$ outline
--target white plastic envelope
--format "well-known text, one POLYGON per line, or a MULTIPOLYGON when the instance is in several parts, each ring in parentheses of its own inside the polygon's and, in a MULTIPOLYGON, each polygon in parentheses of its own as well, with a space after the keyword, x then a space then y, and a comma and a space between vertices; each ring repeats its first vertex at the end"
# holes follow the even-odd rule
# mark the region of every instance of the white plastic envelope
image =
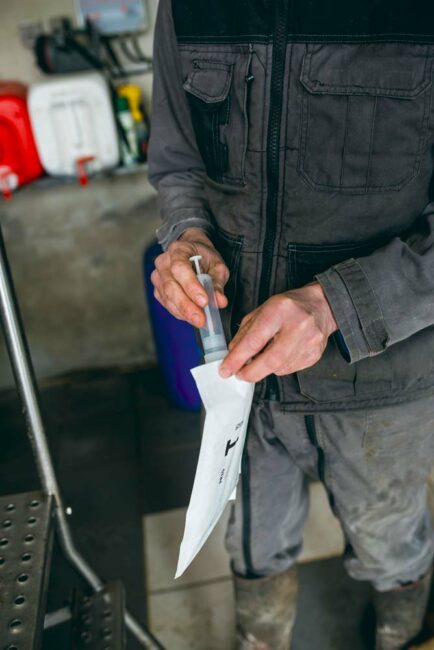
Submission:
POLYGON ((184 533, 175 578, 180 577, 203 546, 223 512, 230 498, 234 496, 240 472, 241 460, 254 390, 254 384, 239 380, 235 377, 224 379, 220 377, 218 371, 221 361, 216 361, 191 369, 206 411, 206 415, 200 451, 193 488, 187 513, 184 533))

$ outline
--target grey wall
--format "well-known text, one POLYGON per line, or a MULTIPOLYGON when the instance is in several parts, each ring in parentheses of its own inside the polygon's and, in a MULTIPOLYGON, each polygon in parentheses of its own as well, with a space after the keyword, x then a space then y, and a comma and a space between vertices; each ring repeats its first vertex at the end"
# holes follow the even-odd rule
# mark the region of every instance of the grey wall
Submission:
MULTIPOLYGON (((146 245, 152 240, 158 221, 155 192, 149 185, 145 172, 93 179, 86 189, 74 183, 63 184, 44 181, 21 189, 10 202, 0 201, 0 218, 36 370, 39 377, 46 377, 76 369, 117 365, 154 363, 155 355, 144 296, 140 257, 146 245)), ((0 351, 0 387, 9 385, 12 380, 2 340, 0 351)))
MULTIPOLYGON (((35 65, 33 53, 23 47, 20 40, 19 29, 23 23, 42 22, 45 30, 49 30, 49 19, 58 16, 67 16, 74 19, 74 0, 0 0, 0 79, 17 79, 25 83, 31 83, 44 77, 35 65)), ((147 108, 150 109, 152 75, 148 74, 140 76, 135 76, 131 79, 142 87, 147 108)), ((152 54, 153 32, 152 28, 140 37, 140 43, 143 50, 148 55, 152 54)), ((149 9, 151 25, 153 26, 155 20, 157 5, 157 0, 146 0, 149 9)))
MULTIPOLYGON (((49 377, 71 370, 114 365, 154 363, 155 359, 153 345, 143 293, 141 270, 141 257, 143 249, 152 238, 158 221, 155 194, 143 173, 93 179, 86 190, 72 184, 39 182, 19 190, 9 204, 0 199, 0 217, 38 377, 49 377)), ((0 79, 17 79, 30 84, 43 76, 35 66, 33 53, 25 49, 20 42, 19 29, 22 23, 41 21, 47 30, 50 18, 61 15, 74 16, 74 0, 21 0, 10 2, 0 0, 1 10, 0 33, 0 79)), ((0 340, 0 387, 11 384, 12 380, 2 340, 0 340)), ((146 105, 150 106, 152 75, 132 77, 143 89, 146 105)), ((148 55, 152 52, 153 30, 140 37, 142 48, 148 55)), ((156 15, 157 0, 147 0, 152 24, 156 15)))

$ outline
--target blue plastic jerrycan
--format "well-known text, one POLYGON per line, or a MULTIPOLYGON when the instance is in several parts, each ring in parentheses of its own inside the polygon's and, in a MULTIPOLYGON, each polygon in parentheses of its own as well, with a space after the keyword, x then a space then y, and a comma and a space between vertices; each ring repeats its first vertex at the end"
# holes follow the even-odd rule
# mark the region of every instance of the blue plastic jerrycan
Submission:
POLYGON ((168 391, 170 398, 174 405, 185 410, 194 411, 199 411, 201 407, 201 401, 193 378, 190 369, 200 364, 203 356, 194 328, 190 325, 173 317, 155 298, 150 276, 155 267, 154 260, 162 251, 161 246, 155 241, 144 251, 143 266, 146 292, 150 316, 155 342, 158 360, 168 391))

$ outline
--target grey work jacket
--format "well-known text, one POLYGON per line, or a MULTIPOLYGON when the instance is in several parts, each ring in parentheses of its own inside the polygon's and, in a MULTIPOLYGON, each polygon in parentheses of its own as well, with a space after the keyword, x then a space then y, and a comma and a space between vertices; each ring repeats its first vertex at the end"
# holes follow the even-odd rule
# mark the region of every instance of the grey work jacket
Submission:
POLYGON ((256 399, 279 399, 288 410, 312 411, 356 408, 404 402, 434 391, 434 203, 430 202, 430 187, 433 175, 434 105, 432 74, 434 55, 434 19, 428 2, 337 2, 272 0, 161 0, 155 35, 155 71, 149 177, 159 191, 162 221, 158 237, 164 248, 188 227, 199 227, 209 234, 231 270, 227 291, 230 305, 224 316, 228 334, 234 334, 243 316, 272 295, 319 280, 339 325, 339 336, 331 336, 322 359, 310 369, 283 377, 271 377, 256 386, 256 399))

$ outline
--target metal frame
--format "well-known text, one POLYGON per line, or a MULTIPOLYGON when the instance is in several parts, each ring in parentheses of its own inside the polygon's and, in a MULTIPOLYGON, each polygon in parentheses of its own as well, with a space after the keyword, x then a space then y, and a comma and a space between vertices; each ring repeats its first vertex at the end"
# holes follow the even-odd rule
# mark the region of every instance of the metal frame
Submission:
POLYGON ((73 637, 72 646, 73 650, 87 650, 91 648, 98 650, 126 650, 126 633, 124 621, 122 615, 125 609, 125 594, 123 584, 119 581, 114 581, 107 584, 105 589, 90 596, 85 596, 77 590, 74 595, 73 606, 73 637))
MULTIPOLYGON (((43 491, 54 498, 54 513, 56 529, 61 547, 66 559, 85 580, 94 591, 98 592, 104 588, 104 583, 75 547, 66 517, 61 495, 51 458, 40 409, 35 376, 16 297, 12 277, 9 266, 2 230, 0 225, 0 314, 7 349, 22 405, 27 427, 27 434, 31 444, 43 491)), ((126 610, 125 615, 125 626, 142 645, 150 650, 165 650, 158 641, 149 631, 145 629, 126 610)))
POLYGON ((53 498, 42 491, 38 491, 0 497, 0 642, 3 648, 39 648, 41 643, 51 558, 53 531, 52 520, 53 498))

